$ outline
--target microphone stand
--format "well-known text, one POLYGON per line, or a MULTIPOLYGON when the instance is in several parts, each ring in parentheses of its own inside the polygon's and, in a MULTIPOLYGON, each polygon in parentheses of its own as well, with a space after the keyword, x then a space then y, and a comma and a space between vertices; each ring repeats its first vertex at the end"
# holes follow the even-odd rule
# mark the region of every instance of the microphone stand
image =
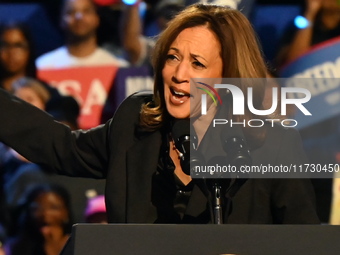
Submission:
POLYGON ((224 216, 226 192, 227 191, 228 183, 229 179, 217 179, 219 178, 213 179, 208 178, 203 181, 208 192, 207 198, 208 198, 209 205, 210 209, 211 221, 214 224, 224 224, 225 219, 224 216))
POLYGON ((226 179, 215 179, 211 182, 207 184, 210 188, 210 201, 211 201, 210 205, 212 208, 211 212, 212 214, 212 220, 213 224, 224 224, 224 221, 227 221, 230 211, 233 198, 237 192, 241 187, 247 180, 247 178, 240 178, 238 175, 236 178, 226 179))
POLYGON ((216 181, 214 185, 213 186, 213 208, 214 220, 214 224, 223 224, 223 211, 222 207, 223 203, 223 197, 222 188, 220 184, 216 181))

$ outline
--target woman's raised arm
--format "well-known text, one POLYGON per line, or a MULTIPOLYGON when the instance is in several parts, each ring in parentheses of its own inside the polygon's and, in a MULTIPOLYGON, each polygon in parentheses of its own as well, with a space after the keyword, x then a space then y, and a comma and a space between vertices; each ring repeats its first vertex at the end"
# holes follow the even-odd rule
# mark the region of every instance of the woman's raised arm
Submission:
POLYGON ((76 176, 98 178, 105 178, 108 161, 109 149, 107 145, 110 122, 87 131, 78 130, 73 132, 65 125, 55 121, 51 116, 35 107, 11 95, 0 88, 0 141, 11 147, 32 162, 44 165, 56 172, 72 176, 76 176))

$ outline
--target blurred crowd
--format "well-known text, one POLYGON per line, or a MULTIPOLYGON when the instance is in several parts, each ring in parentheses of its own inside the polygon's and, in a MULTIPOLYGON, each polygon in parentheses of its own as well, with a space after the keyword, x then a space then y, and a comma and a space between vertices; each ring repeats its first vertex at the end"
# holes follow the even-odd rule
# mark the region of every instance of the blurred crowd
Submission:
MULTIPOLYGON (((166 27, 168 21, 187 5, 200 1, 170 0, 121 1, 117 0, 73 0, 51 1, 9 1, 13 3, 39 3, 48 14, 51 20, 64 39, 62 45, 38 56, 32 37, 32 28, 21 22, 14 20, 1 20, 0 27, 0 87, 50 114, 55 120, 63 123, 73 130, 79 128, 78 121, 80 107, 76 99, 70 96, 61 95, 58 90, 37 76, 37 70, 92 66, 107 64, 115 65, 121 68, 146 66, 151 69, 150 57, 158 34, 166 27)), ((78 222, 103 223, 107 222, 105 213, 104 188, 103 182, 78 178, 56 176, 42 166, 31 163, 6 145, 0 143, 0 197, 1 209, 0 248, 7 254, 59 254, 70 233, 72 224, 78 222)), ((268 77, 280 77, 280 68, 307 52, 312 46, 323 41, 340 36, 340 6, 337 0, 305 0, 298 3, 302 10, 302 14, 310 23, 304 29, 289 25, 281 39, 275 58, 268 59, 268 77)), ((244 0, 222 0, 218 1, 201 1, 229 5, 242 11, 251 19, 253 5, 266 3, 266 1, 244 0)), ((330 183, 322 183, 322 188, 331 189, 330 183)), ((327 222, 327 216, 324 216, 323 221, 327 222)), ((291 2, 279 1, 283 4, 291 2)))

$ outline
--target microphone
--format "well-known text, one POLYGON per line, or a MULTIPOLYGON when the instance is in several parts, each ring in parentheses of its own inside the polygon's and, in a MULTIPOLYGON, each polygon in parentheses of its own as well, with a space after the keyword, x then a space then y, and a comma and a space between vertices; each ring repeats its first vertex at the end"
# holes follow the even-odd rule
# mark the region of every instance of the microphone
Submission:
POLYGON ((176 120, 172 128, 172 135, 176 148, 181 152, 180 158, 180 162, 182 169, 185 174, 190 175, 192 170, 194 170, 196 166, 204 165, 204 160, 202 155, 197 151, 198 141, 197 135, 194 128, 191 124, 189 119, 180 119, 176 120))
POLYGON ((250 165, 252 161, 248 147, 245 141, 244 136, 242 132, 239 128, 232 127, 234 128, 232 128, 224 130, 227 132, 221 132, 221 136, 222 146, 224 150, 227 154, 228 159, 228 163, 238 168, 241 166, 246 165, 250 165), (230 132, 228 131, 235 129, 236 132, 230 132))
MULTIPOLYGON (((242 127, 236 124, 235 125, 223 124, 220 130, 220 138, 221 144, 223 149, 226 154, 226 163, 236 167, 237 167, 238 171, 240 167, 246 165, 252 165, 252 160, 250 154, 243 131, 242 127)), ((232 108, 232 101, 231 94, 229 90, 227 90, 227 94, 221 99, 228 104, 224 107, 221 107, 214 118, 223 119, 231 114, 228 111, 228 109, 232 108)), ((241 176, 235 176, 238 178, 241 176)))
MULTIPOLYGON (((240 127, 226 127, 221 133, 222 146, 227 155, 227 161, 230 165, 235 166, 239 170, 241 166, 247 165, 251 165, 252 161, 250 154, 250 152, 245 140, 244 135, 240 127)), ((230 198, 234 197, 234 196, 241 187, 248 179, 248 174, 243 174, 237 171, 235 176, 233 176, 230 184, 227 190, 226 195, 230 198)))

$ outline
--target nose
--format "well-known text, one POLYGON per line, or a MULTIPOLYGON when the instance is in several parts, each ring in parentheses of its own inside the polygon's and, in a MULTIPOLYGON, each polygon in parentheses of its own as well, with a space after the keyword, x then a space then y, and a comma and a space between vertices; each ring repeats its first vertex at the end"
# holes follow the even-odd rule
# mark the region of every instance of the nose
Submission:
POLYGON ((190 81, 190 77, 189 72, 190 71, 189 66, 185 61, 181 61, 177 66, 175 70, 174 77, 173 75, 172 80, 176 83, 187 83, 190 81))

